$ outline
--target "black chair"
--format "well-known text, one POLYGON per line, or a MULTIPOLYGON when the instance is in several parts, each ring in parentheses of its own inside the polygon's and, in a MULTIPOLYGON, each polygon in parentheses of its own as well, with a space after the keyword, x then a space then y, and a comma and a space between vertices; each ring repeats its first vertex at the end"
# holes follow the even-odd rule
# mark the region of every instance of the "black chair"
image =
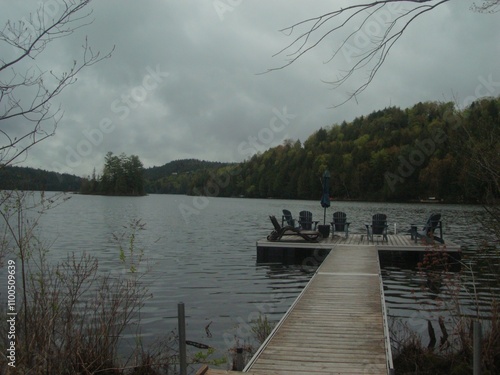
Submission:
POLYGON ((367 231, 367 236, 369 241, 373 241, 373 236, 375 235, 382 236, 382 240, 388 241, 387 232, 388 227, 387 222, 387 216, 384 214, 375 214, 372 218, 372 224, 365 224, 367 231))
POLYGON ((411 224, 411 238, 417 243, 419 239, 423 239, 428 245, 436 241, 444 244, 442 229, 441 214, 436 213, 430 215, 426 223, 423 227, 422 230, 418 230, 419 225, 415 224, 411 224), (436 230, 439 229, 439 236, 436 235, 436 230))
POLYGON ((299 225, 300 229, 309 230, 315 230, 319 221, 313 221, 312 218, 312 213, 309 211, 301 211, 299 214, 299 225), (313 225, 314 225, 314 229, 313 229, 313 225))
POLYGON ((319 238, 322 238, 321 233, 317 231, 307 230, 302 230, 289 226, 281 227, 278 222, 275 216, 270 216, 270 219, 275 229, 267 236, 267 241, 279 241, 283 239, 283 236, 299 237, 303 239, 308 242, 317 242, 319 238))
POLYGON ((286 222, 288 226, 296 227, 295 220, 289 210, 283 209, 282 212, 283 212, 282 219, 282 226, 284 226, 285 222, 286 222))
POLYGON ((347 221, 347 217, 345 213, 343 212, 335 212, 333 215, 333 221, 331 222, 332 228, 332 236, 334 236, 336 231, 337 232, 344 232, 345 234, 345 238, 348 238, 349 231, 349 227, 350 223, 348 222, 347 221))

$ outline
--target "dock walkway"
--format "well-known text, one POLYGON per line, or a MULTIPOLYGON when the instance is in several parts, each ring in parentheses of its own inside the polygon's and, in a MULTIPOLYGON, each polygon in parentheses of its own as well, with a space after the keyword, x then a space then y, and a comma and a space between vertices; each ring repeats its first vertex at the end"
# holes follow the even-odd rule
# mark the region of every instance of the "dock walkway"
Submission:
POLYGON ((245 369, 253 374, 350 374, 388 374, 387 354, 390 350, 384 327, 383 310, 380 283, 380 273, 377 250, 375 246, 352 247, 339 245, 334 248, 271 335, 245 369))

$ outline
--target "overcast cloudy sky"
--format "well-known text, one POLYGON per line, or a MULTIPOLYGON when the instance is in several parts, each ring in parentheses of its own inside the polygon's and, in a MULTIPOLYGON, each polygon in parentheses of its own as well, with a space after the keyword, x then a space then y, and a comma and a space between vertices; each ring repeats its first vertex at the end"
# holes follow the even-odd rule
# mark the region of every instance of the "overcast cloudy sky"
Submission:
MULTIPOLYGON (((90 174, 95 165, 98 172, 102 169, 104 156, 108 151, 138 155, 146 167, 162 165, 175 159, 194 158, 215 161, 242 161, 253 153, 278 145, 286 139, 305 141, 314 131, 392 105, 404 108, 421 101, 455 101, 465 104, 475 97, 500 94, 500 14, 479 14, 468 9, 473 1, 455 0, 416 20, 393 47, 388 58, 369 87, 354 100, 334 109, 366 77, 367 71, 362 71, 336 90, 323 82, 332 80, 352 63, 355 53, 368 50, 362 34, 352 40, 332 62, 327 63, 333 51, 343 40, 333 35, 323 41, 321 45, 287 68, 265 74, 257 74, 286 63, 286 54, 272 57, 305 29, 297 29, 290 37, 278 31, 299 21, 334 10, 353 1, 329 1, 184 0, 180 1, 154 0, 107 0, 91 2, 93 23, 70 36, 53 43, 44 57, 33 61, 43 69, 63 66, 80 57, 81 47, 86 35, 94 50, 106 52, 115 47, 112 57, 81 72, 76 83, 66 89, 56 102, 62 105, 64 114, 55 136, 36 146, 21 165, 72 173, 81 176, 90 174)), ((1 0, 1 25, 8 19, 21 19, 37 8, 38 1, 1 0)), ((363 35, 373 35, 405 7, 385 13, 362 28, 363 35)), ((7 55, 13 51, 1 45, 0 54, 7 55)), ((55 9, 59 1, 44 2, 55 9)), ((347 27, 346 32, 352 32, 360 23, 347 27)))

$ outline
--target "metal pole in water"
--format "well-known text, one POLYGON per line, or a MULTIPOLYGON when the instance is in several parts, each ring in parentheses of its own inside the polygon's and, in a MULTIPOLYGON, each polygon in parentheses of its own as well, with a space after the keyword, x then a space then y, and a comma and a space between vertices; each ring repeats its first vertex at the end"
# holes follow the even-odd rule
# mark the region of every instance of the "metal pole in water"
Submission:
POLYGON ((178 320, 179 342, 179 347, 180 369, 180 375, 187 375, 187 371, 186 348, 186 343, 185 320, 185 312, 184 303, 178 303, 178 320))
POLYGON ((238 371, 242 371, 244 367, 243 352, 243 348, 237 348, 236 351, 235 359, 233 365, 233 370, 238 371))
POLYGON ((473 326, 473 375, 480 375, 481 371, 481 343, 482 339, 481 324, 479 321, 474 321, 473 326))

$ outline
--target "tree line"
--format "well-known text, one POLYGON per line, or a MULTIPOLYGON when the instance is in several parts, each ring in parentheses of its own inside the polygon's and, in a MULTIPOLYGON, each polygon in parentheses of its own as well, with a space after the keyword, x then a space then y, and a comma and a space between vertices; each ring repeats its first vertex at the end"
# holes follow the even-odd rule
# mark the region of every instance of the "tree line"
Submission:
POLYGON ((255 155, 243 163, 198 171, 188 176, 171 175, 155 182, 165 188, 165 193, 182 193, 198 195, 241 196, 258 198, 319 199, 321 192, 320 177, 327 168, 331 174, 331 195, 336 199, 345 200, 394 201, 412 201, 433 197, 449 202, 479 202, 492 195, 498 195, 498 174, 500 162, 499 136, 500 132, 500 97, 478 100, 465 109, 459 109, 452 103, 425 102, 406 109, 390 107, 356 118, 351 122, 344 122, 319 129, 304 142, 288 140, 281 145, 255 155))
POLYGON ((320 177, 327 168, 331 174, 331 197, 340 200, 394 201, 413 201, 433 197, 449 202, 482 202, 489 197, 498 198, 500 156, 500 97, 475 101, 467 108, 459 109, 452 103, 423 102, 406 109, 390 107, 356 118, 352 121, 320 128, 302 143, 300 140, 289 140, 262 153, 258 153, 242 163, 223 163, 202 161, 193 159, 176 160, 159 167, 145 168, 137 156, 107 154, 101 176, 94 173, 84 179, 26 168, 11 167, 0 169, 0 189, 15 189, 80 191, 87 194, 128 195, 141 195, 148 193, 203 195, 226 197, 242 196, 254 198, 319 199, 321 192, 320 177))
POLYGON ((21 190, 44 191, 78 191, 81 184, 81 178, 70 174, 64 174, 27 167, 10 167, 12 166, 4 167, 0 166, 0 190, 21 190))

